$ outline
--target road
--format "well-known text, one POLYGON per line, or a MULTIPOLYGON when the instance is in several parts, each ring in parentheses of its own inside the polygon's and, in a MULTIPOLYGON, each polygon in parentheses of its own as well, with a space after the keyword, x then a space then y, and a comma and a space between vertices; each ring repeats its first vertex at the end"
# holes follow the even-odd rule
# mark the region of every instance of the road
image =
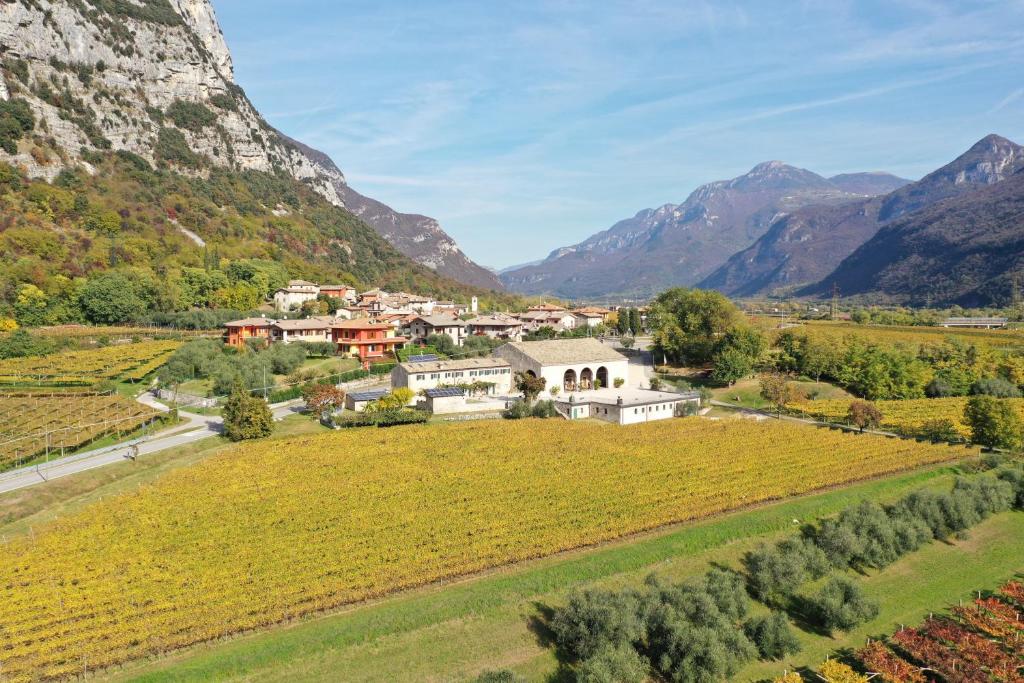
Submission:
MULTIPOLYGON (((219 416, 201 415, 179 410, 179 418, 183 421, 160 433, 115 445, 75 454, 36 465, 0 473, 0 494, 111 464, 125 461, 132 453, 133 447, 137 447, 138 457, 185 445, 221 433, 223 419, 219 416)), ((276 421, 302 410, 301 399, 271 405, 272 415, 276 421)), ((164 413, 170 409, 147 392, 136 400, 164 413)))

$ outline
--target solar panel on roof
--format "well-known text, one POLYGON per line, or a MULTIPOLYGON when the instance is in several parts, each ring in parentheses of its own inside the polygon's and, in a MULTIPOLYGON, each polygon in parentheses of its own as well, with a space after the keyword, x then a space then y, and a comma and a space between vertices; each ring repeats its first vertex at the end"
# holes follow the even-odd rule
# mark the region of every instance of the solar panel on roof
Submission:
POLYGON ((420 355, 410 355, 408 361, 408 362, 413 363, 418 363, 438 361, 439 359, 438 355, 434 354, 424 354, 420 355))
POLYGON ((464 395, 464 391, 462 388, 454 387, 446 387, 444 388, 437 388, 427 389, 426 392, 427 397, 434 398, 455 397, 464 395))
POLYGON ((354 392, 347 395, 355 402, 372 401, 382 398, 387 392, 382 390, 374 390, 376 391, 354 392))

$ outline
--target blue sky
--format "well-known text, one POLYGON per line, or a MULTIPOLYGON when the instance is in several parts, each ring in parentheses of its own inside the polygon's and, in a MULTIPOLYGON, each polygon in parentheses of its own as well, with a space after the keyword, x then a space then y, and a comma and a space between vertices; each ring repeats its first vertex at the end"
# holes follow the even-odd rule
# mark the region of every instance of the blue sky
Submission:
POLYGON ((823 174, 882 169, 915 179, 955 157, 982 136, 993 131, 1024 143, 1024 0, 970 3, 888 0, 884 2, 721 2, 342 2, 331 0, 213 0, 236 66, 237 80, 273 126, 331 155, 356 189, 399 210, 431 215, 481 264, 500 267, 544 257, 551 249, 578 241, 643 208, 682 201, 698 184, 741 174, 760 161, 776 158, 823 174))

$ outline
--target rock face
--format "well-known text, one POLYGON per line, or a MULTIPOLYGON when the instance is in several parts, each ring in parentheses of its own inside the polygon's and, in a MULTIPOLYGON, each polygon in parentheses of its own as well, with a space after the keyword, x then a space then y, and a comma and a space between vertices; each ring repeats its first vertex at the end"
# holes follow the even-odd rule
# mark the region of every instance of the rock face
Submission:
POLYGON ((820 175, 775 160, 756 165, 750 172, 733 179, 710 183, 697 189, 681 204, 668 204, 656 209, 647 209, 576 245, 555 250, 540 264, 502 273, 502 280, 509 289, 530 294, 551 293, 570 298, 597 298, 612 295, 648 296, 671 285, 693 285, 710 274, 733 254, 754 242, 782 215, 812 204, 829 205, 856 200, 864 195, 845 190, 820 175))
MULTIPOLYGON (((193 161, 181 171, 196 173, 209 166, 286 173, 306 183, 335 205, 346 206, 344 196, 360 196, 347 185, 343 174, 327 156, 293 142, 268 125, 234 81, 232 59, 209 0, 129 0, 113 3, 84 0, 7 0, 0 3, 0 99, 23 98, 37 117, 36 142, 21 145, 15 155, 0 151, 0 159, 19 165, 31 176, 52 180, 64 166, 80 164, 89 169, 88 153, 106 149, 130 151, 155 164, 161 160, 175 164, 183 157, 193 161)), ((403 251, 408 240, 418 240, 412 258, 456 279, 476 277, 470 284, 500 289, 498 279, 478 277, 473 268, 488 272, 468 260, 435 221, 424 217, 416 223, 380 204, 363 219, 403 251)))
MULTIPOLYGON (((854 201, 837 206, 809 206, 777 218, 762 237, 749 247, 733 255, 725 264, 699 283, 699 287, 719 290, 731 296, 748 297, 789 291, 824 279, 847 257, 876 234, 882 225, 949 198, 962 195, 1005 179, 1024 164, 1024 155, 1020 146, 999 136, 989 135, 978 142, 958 158, 914 183, 905 184, 882 196, 854 201)), ((851 189, 883 189, 887 183, 873 178, 865 186, 863 174, 852 174, 829 179, 851 189)), ((825 290, 817 288, 816 293, 823 295, 832 290, 829 283, 825 290)))

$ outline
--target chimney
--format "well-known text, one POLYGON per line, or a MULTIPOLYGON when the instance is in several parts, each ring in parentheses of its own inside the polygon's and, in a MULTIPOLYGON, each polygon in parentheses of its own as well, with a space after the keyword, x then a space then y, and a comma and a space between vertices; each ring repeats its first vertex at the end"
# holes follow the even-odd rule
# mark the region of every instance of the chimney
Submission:
POLYGON ((616 402, 617 406, 621 407, 623 404, 623 400, 620 395, 618 398, 617 396, 616 402))

